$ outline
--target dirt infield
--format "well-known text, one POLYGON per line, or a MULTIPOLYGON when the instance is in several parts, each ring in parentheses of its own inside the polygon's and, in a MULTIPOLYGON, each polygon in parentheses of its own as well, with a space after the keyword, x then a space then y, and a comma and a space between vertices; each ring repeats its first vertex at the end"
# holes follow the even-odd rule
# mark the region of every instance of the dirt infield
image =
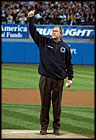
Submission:
POLYGON ((47 133, 47 135, 40 135, 40 131, 38 130, 2 130, 2 135, 3 133, 2 138, 37 138, 35 139, 41 138, 39 139, 46 138, 46 139, 49 138, 47 139, 52 138, 56 139, 69 138, 76 138, 74 139, 79 138, 85 139, 84 138, 86 139, 91 138, 93 137, 88 137, 86 136, 73 133, 65 132, 66 131, 61 131, 61 135, 59 136, 54 135, 52 130, 48 130, 47 133))
MULTIPOLYGON (((85 139, 95 138, 93 137, 89 137, 73 133, 67 132, 63 132, 63 130, 60 136, 58 136, 54 135, 51 130, 49 130, 47 135, 40 135, 40 130, 11 130, 7 129, 9 130, 2 130, 2 138, 34 138, 38 139, 39 138, 43 139, 43 138, 47 139, 48 138, 60 139, 65 138, 70 138, 68 139, 73 138, 71 139, 76 138, 74 139, 78 138, 85 139)), ((39 90, 23 89, 2 89, 2 102, 12 103, 16 103, 33 104, 39 104, 41 103, 40 99, 40 95, 39 90)), ((62 101, 62 105, 77 106, 83 106, 90 107, 94 107, 94 92, 88 91, 87 92, 83 91, 63 91, 62 101)))
MULTIPOLYGON (((10 102, 17 103, 32 104, 39 104, 41 103, 40 99, 40 95, 39 90, 25 89, 2 89, 2 102, 10 102)), ((63 91, 62 101, 62 105, 77 106, 85 106, 94 107, 94 92, 90 91, 63 91)))

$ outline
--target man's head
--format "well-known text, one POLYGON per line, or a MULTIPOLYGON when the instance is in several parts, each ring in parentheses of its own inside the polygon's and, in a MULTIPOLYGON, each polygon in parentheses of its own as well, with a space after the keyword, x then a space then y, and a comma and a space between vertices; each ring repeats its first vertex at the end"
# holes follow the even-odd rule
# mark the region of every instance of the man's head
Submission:
POLYGON ((52 31, 52 39, 56 40, 60 40, 60 38, 61 38, 63 34, 63 30, 62 27, 56 26, 55 26, 52 31))

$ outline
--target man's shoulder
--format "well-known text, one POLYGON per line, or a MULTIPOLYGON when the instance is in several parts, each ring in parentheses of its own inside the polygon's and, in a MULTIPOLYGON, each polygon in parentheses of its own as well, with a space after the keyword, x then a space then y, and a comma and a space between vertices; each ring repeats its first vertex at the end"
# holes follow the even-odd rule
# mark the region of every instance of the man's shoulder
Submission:
POLYGON ((62 43, 65 47, 70 48, 70 45, 65 42, 62 40, 62 43))

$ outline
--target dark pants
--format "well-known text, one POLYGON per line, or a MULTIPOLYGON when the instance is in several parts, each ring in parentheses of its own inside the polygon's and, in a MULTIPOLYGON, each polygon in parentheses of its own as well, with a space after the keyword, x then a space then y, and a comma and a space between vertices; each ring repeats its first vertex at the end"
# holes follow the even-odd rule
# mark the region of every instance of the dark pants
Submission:
POLYGON ((53 124, 53 128, 55 129, 59 129, 60 127, 60 122, 61 106, 62 93, 64 82, 64 80, 60 80, 46 77, 45 76, 41 76, 40 79, 39 84, 41 99, 41 108, 40 119, 41 129, 47 129, 49 121, 49 113, 51 101, 51 97, 52 98, 53 114, 53 119, 54 117, 53 124))

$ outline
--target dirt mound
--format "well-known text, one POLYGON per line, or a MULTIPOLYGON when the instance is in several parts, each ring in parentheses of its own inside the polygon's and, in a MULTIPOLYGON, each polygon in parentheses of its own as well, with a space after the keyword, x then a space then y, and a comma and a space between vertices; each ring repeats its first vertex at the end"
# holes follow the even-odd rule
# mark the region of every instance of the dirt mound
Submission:
POLYGON ((61 135, 59 136, 54 135, 52 130, 48 130, 47 133, 47 135, 40 135, 40 131, 38 130, 2 130, 2 138, 37 138, 35 139, 42 138, 47 138, 45 139, 50 138, 56 138, 54 139, 58 138, 56 139, 65 138, 87 138, 89 137, 85 136, 73 133, 61 131, 61 135))

